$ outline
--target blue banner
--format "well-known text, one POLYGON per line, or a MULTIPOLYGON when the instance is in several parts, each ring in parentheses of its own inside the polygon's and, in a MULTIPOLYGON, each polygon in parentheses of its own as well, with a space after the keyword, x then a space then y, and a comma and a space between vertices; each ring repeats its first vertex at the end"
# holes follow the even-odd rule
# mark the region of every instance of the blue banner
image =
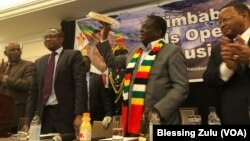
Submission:
MULTIPOLYGON (((125 11, 120 11, 106 14, 114 18, 121 23, 121 27, 118 29, 113 29, 109 39, 113 47, 120 46, 129 50, 135 47, 141 46, 139 35, 140 24, 147 16, 152 14, 162 16, 166 20, 167 26, 167 32, 165 36, 165 41, 168 43, 172 43, 182 48, 186 59, 190 82, 202 81, 202 76, 206 68, 212 47, 216 45, 217 41, 222 35, 222 34, 218 25, 218 19, 219 9, 233 0, 179 0, 181 1, 169 2, 164 2, 157 4, 140 7, 133 9, 129 9, 125 11)), ((100 23, 92 19, 85 18, 76 21, 76 32, 75 39, 76 37, 75 48, 78 49, 83 50, 83 53, 87 52, 89 46, 94 46, 99 41, 100 35, 100 23)), ((240 0, 243 2, 250 4, 250 0, 240 0)), ((98 62, 94 64, 98 69, 98 62)))

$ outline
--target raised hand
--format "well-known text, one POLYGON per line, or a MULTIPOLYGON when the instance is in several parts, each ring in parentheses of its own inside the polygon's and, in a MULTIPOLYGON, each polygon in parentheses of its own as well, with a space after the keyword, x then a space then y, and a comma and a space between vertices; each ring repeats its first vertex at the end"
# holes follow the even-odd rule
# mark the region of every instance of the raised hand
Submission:
POLYGON ((108 37, 108 35, 111 29, 111 25, 107 23, 103 22, 100 21, 100 22, 102 25, 101 36, 102 34, 102 41, 107 39, 108 37))

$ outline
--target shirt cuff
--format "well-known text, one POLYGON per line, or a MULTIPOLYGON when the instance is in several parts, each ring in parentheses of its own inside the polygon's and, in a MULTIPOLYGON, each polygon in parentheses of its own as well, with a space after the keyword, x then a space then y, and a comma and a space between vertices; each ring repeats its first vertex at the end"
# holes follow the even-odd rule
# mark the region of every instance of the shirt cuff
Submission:
POLYGON ((221 62, 220 69, 220 78, 225 82, 227 82, 233 74, 234 72, 234 71, 228 68, 224 62, 222 64, 221 62))

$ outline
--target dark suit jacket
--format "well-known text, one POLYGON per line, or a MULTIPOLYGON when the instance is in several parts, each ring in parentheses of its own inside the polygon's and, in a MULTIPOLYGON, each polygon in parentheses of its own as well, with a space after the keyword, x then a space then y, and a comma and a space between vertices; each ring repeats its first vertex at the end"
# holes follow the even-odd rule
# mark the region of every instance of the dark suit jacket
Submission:
MULTIPOLYGON (((21 60, 17 63, 15 63, 11 69, 10 75, 7 78, 5 83, 1 83, 0 81, 0 93, 3 94, 7 95, 13 98, 15 104, 13 116, 13 122, 12 126, 17 126, 19 118, 24 116, 25 112, 25 108, 26 102, 28 95, 28 91, 30 87, 32 80, 32 73, 34 70, 34 63, 33 63, 29 61, 21 60)), ((7 66, 7 63, 4 65, 7 66)))
MULTIPOLYGON (((204 82, 210 86, 216 88, 217 92, 221 97, 221 106, 222 122, 225 124, 250 124, 249 112, 250 104, 250 69, 248 65, 245 65, 243 71, 240 71, 240 65, 238 68, 227 82, 224 82, 220 77, 220 75, 219 68, 222 62, 222 58, 220 54, 220 45, 216 46, 212 49, 211 54, 207 68, 207 69, 203 75, 204 82)), ((250 45, 250 42, 248 42, 248 45, 250 45)))
MULTIPOLYGON (((86 73, 85 71, 81 53, 75 50, 63 50, 60 55, 56 66, 54 88, 55 92, 58 102, 59 108, 63 117, 64 121, 72 124, 75 117, 75 115, 81 115, 87 111, 87 92, 86 73)), ((42 117, 43 111, 45 104, 42 93, 44 80, 44 75, 48 61, 50 55, 48 54, 40 58, 35 61, 36 67, 31 88, 31 93, 28 99, 27 106, 26 114, 31 120, 34 115, 35 107, 40 113, 40 117, 42 117)))
MULTIPOLYGON (((179 113, 179 107, 183 101, 187 98, 188 94, 189 86, 188 79, 188 75, 185 63, 185 58, 181 49, 174 46, 170 44, 165 44, 165 47, 160 50, 157 55, 153 64, 149 75, 150 75, 146 88, 144 110, 150 110, 154 107, 160 112, 161 116, 165 119, 166 123, 164 124, 181 124, 179 113)), ((107 65, 111 68, 126 68, 126 63, 128 63, 137 49, 133 49, 130 53, 127 59, 123 57, 116 57, 113 55, 111 47, 108 41, 96 44, 100 53, 103 57, 107 65)), ((132 92, 130 88, 128 96, 129 94, 129 99, 131 98, 132 92)), ((135 74, 138 68, 138 64, 134 70, 133 74, 135 74)), ((131 87, 133 84, 133 79, 131 82, 131 87)))
POLYGON ((108 93, 107 89, 105 89, 104 84, 102 78, 102 76, 98 74, 90 72, 89 85, 89 92, 90 96, 89 101, 90 99, 90 105, 91 121, 98 120, 104 120, 102 119, 106 116, 111 116, 113 115, 114 107, 114 98, 112 94, 113 93, 108 93))

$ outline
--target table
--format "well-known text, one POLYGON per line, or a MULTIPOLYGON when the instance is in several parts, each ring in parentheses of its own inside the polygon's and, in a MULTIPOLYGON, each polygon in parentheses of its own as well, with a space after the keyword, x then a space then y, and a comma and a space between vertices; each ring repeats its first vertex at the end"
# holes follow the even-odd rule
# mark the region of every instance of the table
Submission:
MULTIPOLYGON (((17 141, 15 139, 7 138, 0 138, 0 141, 17 141)), ((39 141, 54 141, 51 139, 42 139, 39 141)), ((27 139, 27 141, 28 141, 28 140, 27 139)))
MULTIPOLYGON (((138 137, 125 137, 124 136, 123 141, 138 141, 138 137)), ((100 139, 100 141, 112 141, 112 138, 107 138, 105 139, 100 139)))

